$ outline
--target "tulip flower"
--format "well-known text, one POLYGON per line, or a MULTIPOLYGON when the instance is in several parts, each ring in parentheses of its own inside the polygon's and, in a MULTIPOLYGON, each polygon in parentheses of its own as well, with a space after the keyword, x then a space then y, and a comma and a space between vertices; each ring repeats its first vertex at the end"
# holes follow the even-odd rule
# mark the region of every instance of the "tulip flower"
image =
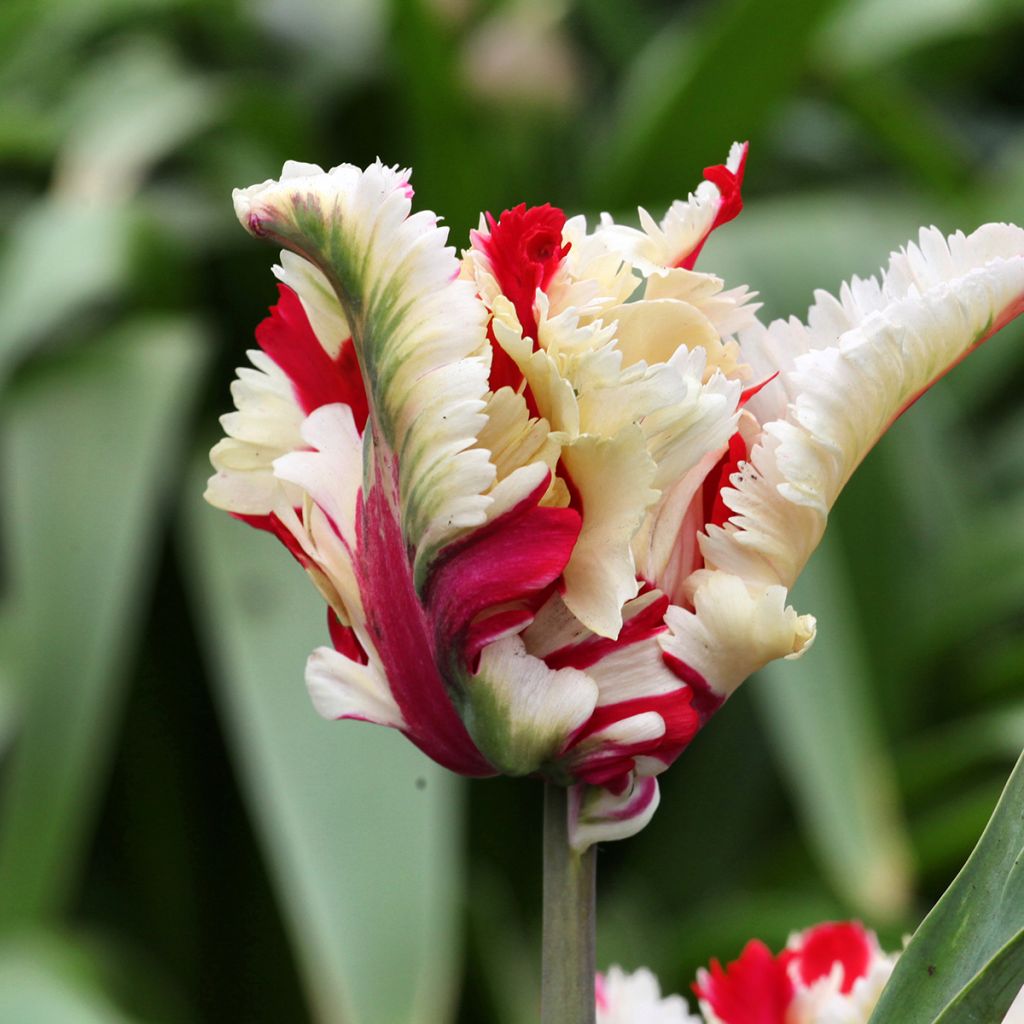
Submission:
POLYGON ((534 775, 569 789, 569 837, 575 849, 634 833, 650 819, 658 802, 657 778, 744 679, 771 659, 800 656, 814 638, 815 621, 789 606, 788 592, 822 535, 830 508, 853 471, 888 426, 936 379, 1021 311, 1024 294, 1024 231, 999 223, 947 238, 932 228, 894 255, 879 279, 852 279, 835 298, 819 291, 806 319, 760 324, 751 292, 693 268, 709 233, 739 213, 746 147, 737 145, 687 200, 674 203, 659 222, 641 210, 639 228, 567 217, 553 206, 521 207, 483 218, 460 261, 433 212, 413 212, 408 172, 383 166, 321 168, 289 162, 279 179, 235 192, 236 214, 251 233, 280 245, 278 301, 256 332, 258 347, 232 387, 236 410, 222 418, 227 436, 213 449, 208 501, 279 537, 327 601, 330 640, 310 656, 305 676, 316 710, 331 719, 352 718, 397 728, 438 763, 467 776, 534 775))
MULTIPOLYGON (((657 979, 645 968, 628 975, 615 965, 604 975, 597 975, 596 992, 597 1024, 867 1024, 900 954, 883 952, 876 935, 857 922, 826 922, 791 935, 785 949, 775 955, 759 940, 750 941, 737 959, 724 967, 714 959, 709 969, 700 969, 694 987, 702 1016, 691 1016, 681 996, 662 997, 657 979)), ((1003 1020, 1003 1024, 1020 1024, 1024 1019, 1024 989, 1003 1020)))
POLYGON ((754 939, 745 946, 739 958, 724 968, 714 959, 709 970, 700 969, 695 987, 704 1019, 712 1024, 866 1024, 894 967, 898 954, 884 954, 874 933, 855 922, 826 922, 791 936, 784 951, 774 956, 764 944, 754 939))

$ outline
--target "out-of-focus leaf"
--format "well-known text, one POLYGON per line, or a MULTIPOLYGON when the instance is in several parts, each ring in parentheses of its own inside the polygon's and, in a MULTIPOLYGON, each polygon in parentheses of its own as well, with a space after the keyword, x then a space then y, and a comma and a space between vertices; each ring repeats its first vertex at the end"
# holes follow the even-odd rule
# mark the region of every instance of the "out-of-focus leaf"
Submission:
POLYGON ((202 504, 203 470, 195 474, 187 505, 189 565, 227 729, 241 769, 243 787, 275 877, 317 1020, 325 1024, 438 1024, 450 1019, 457 976, 461 816, 459 782, 394 732, 353 722, 329 723, 316 717, 301 682, 305 655, 326 640, 325 607, 311 583, 271 539, 202 504))
POLYGON ((1024 746, 1024 703, 1018 703, 957 720, 931 733, 918 736, 904 746, 898 757, 901 779, 905 793, 909 796, 944 791, 978 765, 1013 759, 1024 746))
POLYGON ((333 85, 341 77, 354 72, 370 70, 379 58, 379 50, 384 24, 385 6, 375 0, 247 0, 245 6, 279 44, 293 47, 302 53, 301 67, 303 75, 313 79, 318 93, 333 85))
POLYGON ((995 23, 1009 16, 1015 4, 1006 0, 902 0, 897 4, 882 0, 856 0, 842 5, 820 32, 815 44, 822 64, 843 71, 847 71, 890 66, 907 52, 955 35, 972 34, 992 28, 995 23))
POLYGON ((469 919, 473 949, 479 961, 479 972, 488 992, 491 1016, 485 1018, 493 1024, 534 1024, 540 1002, 539 980, 536 963, 539 952, 539 944, 529 942, 524 934, 519 907, 505 880, 495 872, 478 868, 474 874, 468 901, 469 919))
POLYGON ((0 319, 5 327, 0 334, 0 386, 22 353, 83 309, 113 295, 128 277, 132 219, 126 207, 104 203, 92 204, 54 198, 37 202, 9 230, 0 259, 0 319))
POLYGON ((773 746, 796 801, 808 838, 837 889, 857 911, 880 920, 897 918, 909 902, 909 843, 898 801, 892 764, 880 735, 863 658, 864 641, 848 599, 848 586, 833 542, 825 540, 793 591, 794 606, 815 611, 821 638, 801 660, 769 664, 752 683, 757 702, 774 740, 773 746))
POLYGON ((183 431, 202 361, 199 333, 191 323, 178 320, 130 321, 109 338, 26 375, 5 401, 0 466, 3 482, 6 561, 9 572, 3 631, 10 640, 3 670, 14 681, 18 735, 5 783, 0 821, 0 925, 57 910, 69 894, 106 772, 120 704, 119 685, 125 660, 137 639, 135 630, 145 603, 162 501, 177 472, 183 431))
POLYGON ((589 197, 593 205, 616 208, 638 201, 669 198, 678 193, 681 183, 697 182, 701 166, 722 162, 731 142, 765 131, 773 114, 799 80, 810 41, 839 0, 792 0, 784 4, 767 4, 759 0, 732 0, 728 3, 710 8, 711 19, 696 38, 688 33, 664 36, 636 56, 633 84, 627 82, 614 130, 596 144, 589 163, 593 171, 589 197))
POLYGON ((910 172, 913 180, 929 186, 942 195, 955 200, 966 192, 972 169, 971 148, 967 140, 957 133, 953 122, 942 116, 937 108, 930 107, 923 96, 917 95, 898 77, 874 70, 849 80, 843 79, 836 83, 838 96, 867 129, 872 141, 898 164, 910 172))
POLYGON ((212 82, 182 69, 164 46, 151 39, 138 39, 103 57, 77 83, 67 110, 68 128, 55 171, 55 192, 82 200, 111 202, 133 196, 152 165, 200 129, 207 127, 218 114, 221 94, 212 82))
POLYGON ((84 952, 67 943, 48 937, 44 940, 34 937, 5 940, 0 946, 0 1024, 129 1024, 129 1020, 91 977, 84 952))
POLYGON ((127 15, 139 17, 188 2, 188 0, 63 0, 58 4, 41 3, 37 0, 6 0, 0 7, 0 88, 5 90, 26 80, 37 86, 51 80, 62 81, 79 56, 75 51, 84 38, 116 23, 127 15))
POLYGON ((961 872, 915 933, 899 961, 869 1024, 961 1024, 965 1022, 995 1022, 1001 1020, 1019 990, 1024 964, 1024 758, 1022 754, 982 836, 961 872))

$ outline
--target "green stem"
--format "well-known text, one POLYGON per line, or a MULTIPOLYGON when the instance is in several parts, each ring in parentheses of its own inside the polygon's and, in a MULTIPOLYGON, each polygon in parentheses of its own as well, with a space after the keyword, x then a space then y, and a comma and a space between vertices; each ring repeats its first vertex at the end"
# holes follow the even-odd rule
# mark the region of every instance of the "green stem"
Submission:
POLYGON ((596 854, 593 846, 581 855, 570 848, 568 837, 568 789, 548 783, 545 787, 543 856, 542 981, 541 1024, 595 1024, 595 898, 596 854))

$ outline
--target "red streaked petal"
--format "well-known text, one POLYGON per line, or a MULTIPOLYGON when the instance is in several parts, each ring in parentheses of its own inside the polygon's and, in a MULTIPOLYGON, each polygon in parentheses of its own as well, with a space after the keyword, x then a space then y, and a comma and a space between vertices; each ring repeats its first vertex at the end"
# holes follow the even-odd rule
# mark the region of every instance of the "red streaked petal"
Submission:
POLYGON ((699 999, 706 1003, 723 1024, 785 1024, 786 1012, 794 993, 793 984, 786 971, 785 958, 776 958, 764 943, 753 939, 744 948, 739 958, 723 968, 719 961, 711 960, 710 970, 700 972, 693 989, 699 999))
POLYGON ((278 284, 279 300, 270 310, 270 315, 259 324, 255 333, 260 347, 289 377, 298 404, 306 415, 324 405, 341 402, 351 407, 357 428, 362 432, 368 415, 367 401, 353 342, 350 338, 343 340, 336 356, 332 357, 325 349, 315 333, 297 294, 285 284, 278 284))
MULTIPOLYGON (((572 509, 538 506, 550 482, 550 474, 546 474, 539 485, 512 508, 467 536, 447 546, 436 558, 424 594, 441 646, 446 648, 465 641, 472 622, 490 608, 516 601, 532 601, 536 604, 561 574, 571 554, 581 527, 581 517, 572 509)), ((480 649, 480 632, 478 628, 470 646, 480 649)))
POLYGON ((437 643, 434 629, 415 591, 405 542, 378 472, 378 479, 357 510, 356 529, 358 554, 356 570, 368 631, 407 727, 407 736, 438 763, 461 774, 475 776, 495 774, 492 767, 480 753, 454 709, 437 665, 437 643))
POLYGON ((634 770, 636 757, 655 757, 667 764, 671 763, 693 739, 700 727, 700 717, 691 705, 692 693, 686 686, 674 691, 637 698, 597 707, 588 722, 571 738, 567 755, 572 758, 572 748, 581 745, 589 738, 622 722, 652 712, 658 715, 664 723, 664 732, 657 738, 634 743, 603 743, 579 761, 572 771, 577 780, 614 789, 614 780, 634 770))
POLYGON ((871 962, 873 951, 871 936, 859 922, 828 922, 813 927, 802 933, 794 950, 793 962, 800 981, 809 986, 819 979, 830 975, 836 962, 841 964, 843 970, 842 993, 847 994, 851 991, 856 980, 867 975, 871 962))
POLYGON ((663 652, 662 657, 665 664, 671 671, 691 688, 691 705, 698 714, 702 725, 724 704, 724 698, 713 690, 703 675, 671 653, 663 652))
POLYGON ((779 377, 780 371, 775 371, 757 383, 749 386, 742 391, 740 397, 737 407, 742 408, 766 387, 779 377))
POLYGON ((571 846, 580 853, 594 843, 626 838, 637 833, 648 823, 657 808, 660 797, 657 779, 651 776, 639 776, 635 773, 623 779, 621 785, 614 787, 577 784, 570 787, 569 806, 569 833, 571 846))
POLYGON ((726 504, 722 495, 723 488, 731 487, 730 478, 748 458, 747 444, 738 430, 730 439, 727 451, 708 475, 703 486, 704 516, 705 525, 722 526, 735 513, 726 504))
POLYGON ((340 622, 333 608, 328 607, 327 617, 329 634, 335 650, 352 660, 364 665, 368 663, 368 657, 352 628, 344 625, 340 622))
POLYGON ((565 646, 545 656, 544 661, 552 668, 571 667, 581 669, 588 668, 618 649, 650 638, 666 630, 664 615, 669 603, 668 597, 663 595, 645 607, 637 614, 626 620, 617 638, 611 639, 592 634, 580 643, 565 646))
POLYGON ((735 171, 723 164, 704 168, 704 178, 716 186, 720 194, 720 203, 714 219, 707 231, 692 250, 675 265, 684 269, 692 270, 703 247, 712 231, 736 217, 741 211, 743 206, 741 190, 749 147, 748 143, 743 143, 740 149, 739 161, 735 171))

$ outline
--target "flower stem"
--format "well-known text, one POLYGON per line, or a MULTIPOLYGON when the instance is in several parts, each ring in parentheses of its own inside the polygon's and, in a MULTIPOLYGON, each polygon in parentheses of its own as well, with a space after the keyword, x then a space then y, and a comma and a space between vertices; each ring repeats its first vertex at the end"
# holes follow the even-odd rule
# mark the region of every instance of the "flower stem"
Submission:
POLYGON ((547 782, 545 787, 543 857, 542 989, 541 1008, 541 1024, 595 1024, 595 898, 596 852, 593 846, 581 855, 571 848, 568 839, 568 789, 547 782))

